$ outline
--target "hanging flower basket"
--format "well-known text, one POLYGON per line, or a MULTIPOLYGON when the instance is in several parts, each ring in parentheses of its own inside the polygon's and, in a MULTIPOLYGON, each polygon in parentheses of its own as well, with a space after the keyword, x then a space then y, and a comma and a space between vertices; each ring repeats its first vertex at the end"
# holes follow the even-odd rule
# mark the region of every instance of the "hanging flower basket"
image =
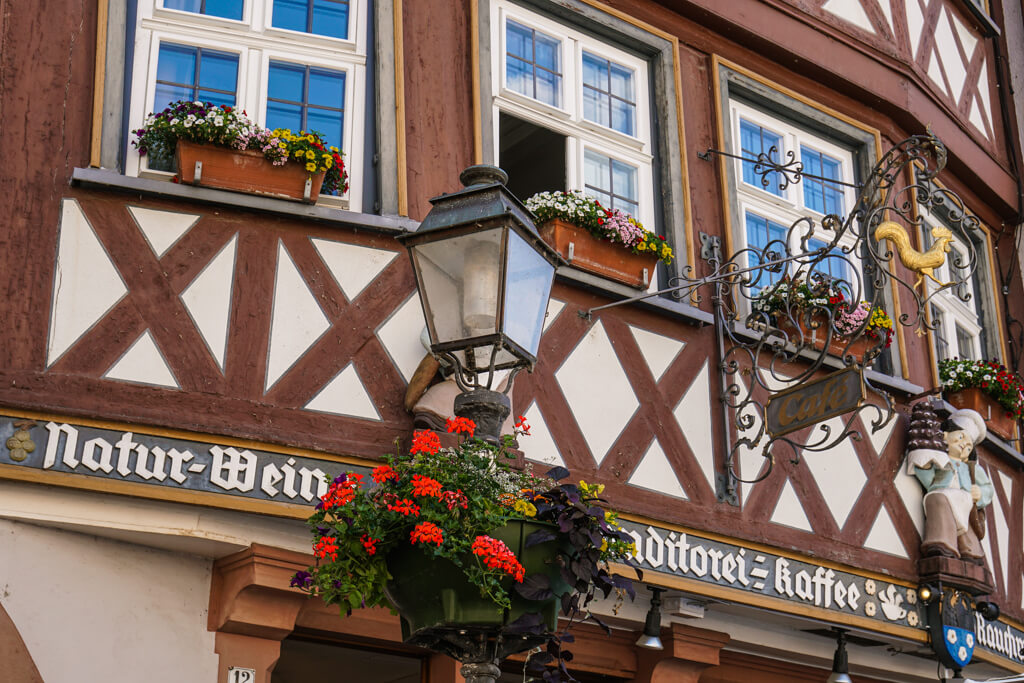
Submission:
POLYGON ((460 417, 448 420, 447 430, 466 436, 456 447, 443 447, 438 434, 427 430, 415 432, 410 449, 388 457, 371 472, 372 483, 353 472, 333 479, 309 520, 316 565, 295 574, 290 584, 340 607, 343 614, 362 607, 387 606, 401 614, 405 642, 461 658, 472 643, 491 643, 496 649, 487 658, 501 657, 543 645, 544 651, 531 655, 527 672, 557 682, 559 669, 545 673, 547 665, 572 656, 561 648, 565 633, 556 629, 559 610, 570 622, 583 618, 592 599, 613 593, 634 596, 629 578, 611 574, 610 562, 633 565, 634 541, 620 526, 614 513, 601 508, 602 485, 558 483, 570 474, 564 467, 554 468, 541 477, 513 467, 509 449, 517 436, 528 434, 529 427, 521 416, 514 431, 497 446, 473 437, 475 423, 460 417))
POLYGON ((574 267, 632 287, 647 289, 654 276, 659 258, 653 254, 636 254, 622 248, 622 245, 598 239, 584 229, 560 219, 554 219, 543 224, 540 229, 541 238, 557 251, 574 267))
POLYGON ((178 140, 176 154, 180 181, 187 184, 314 203, 319 195, 324 181, 325 170, 309 174, 302 165, 289 163, 282 166, 274 166, 261 152, 252 150, 238 150, 206 144, 198 144, 183 140, 178 140))
MULTIPOLYGON (((515 554, 528 575, 546 574, 553 587, 551 599, 537 601, 525 599, 512 589, 513 580, 510 576, 502 580, 510 598, 510 608, 498 611, 490 597, 481 596, 480 588, 468 580, 463 569, 447 558, 430 556, 411 545, 400 545, 387 555, 386 564, 392 577, 385 589, 386 596, 402 617, 403 640, 414 640, 417 634, 444 629, 457 629, 482 626, 506 626, 528 613, 540 613, 544 627, 551 632, 557 626, 558 596, 572 589, 560 579, 557 561, 559 549, 554 540, 527 547, 526 539, 532 532, 555 528, 550 524, 513 520, 505 526, 490 533, 490 537, 502 542, 515 554)), ((461 559, 464 564, 473 562, 474 558, 470 555, 461 559)))
POLYGON ((672 250, 663 237, 654 234, 633 217, 617 209, 606 209, 595 199, 579 191, 539 193, 526 200, 525 205, 536 217, 541 226, 539 231, 542 238, 574 267, 632 287, 646 289, 654 279, 658 260, 670 265, 674 255, 672 250))

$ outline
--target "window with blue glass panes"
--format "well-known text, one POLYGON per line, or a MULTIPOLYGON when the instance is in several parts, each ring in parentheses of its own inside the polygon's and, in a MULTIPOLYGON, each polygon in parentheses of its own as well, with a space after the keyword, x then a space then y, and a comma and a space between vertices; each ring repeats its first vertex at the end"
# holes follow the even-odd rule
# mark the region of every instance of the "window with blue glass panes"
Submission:
MULTIPOLYGON (((217 105, 235 106, 238 81, 238 54, 172 43, 161 43, 159 50, 153 106, 152 111, 160 112, 173 102, 181 100, 207 102, 217 105)), ((149 168, 157 170, 173 170, 173 160, 154 153, 148 160, 149 168)))
MULTIPOLYGON (((748 253, 748 267, 755 267, 761 263, 760 256, 766 248, 777 253, 780 258, 785 255, 788 227, 752 212, 747 211, 745 215, 747 246, 753 250, 748 253)), ((761 288, 775 283, 781 280, 785 273, 785 268, 780 267, 777 273, 767 269, 762 271, 750 288, 753 293, 758 292, 761 288)), ((767 260, 770 255, 764 255, 767 260)))
MULTIPOLYGON (((854 284, 850 264, 846 259, 842 249, 835 247, 827 251, 827 255, 814 265, 814 272, 828 277, 836 281, 840 281, 848 284, 843 289, 848 297, 852 295, 854 284)), ((807 242, 807 247, 810 252, 818 251, 827 247, 828 243, 824 240, 810 239, 807 242)))
POLYGON ((238 54, 172 43, 161 43, 159 50, 153 111, 159 112, 175 101, 182 100, 207 102, 218 105, 235 106, 238 81, 238 54))
POLYGON ((164 0, 164 8, 177 10, 236 20, 243 20, 244 0, 164 0))
POLYGON ((804 174, 802 178, 804 204, 807 208, 822 214, 844 215, 843 189, 841 185, 829 182, 829 180, 842 181, 842 164, 840 160, 806 146, 801 145, 801 159, 804 174))
POLYGON ((274 0, 272 11, 272 27, 342 39, 348 39, 349 27, 350 3, 346 0, 274 0))
POLYGON ((506 86, 516 92, 544 103, 557 107, 561 106, 561 44, 559 40, 534 29, 510 20, 506 24, 506 86))
POLYGON ((288 128, 294 131, 315 131, 321 134, 328 145, 343 148, 344 109, 346 76, 345 72, 275 61, 271 61, 269 67, 266 124, 268 128, 288 128))
POLYGON ((631 136, 635 135, 636 127, 636 101, 633 70, 587 51, 582 52, 583 114, 585 119, 592 122, 631 136))
POLYGON ((649 227, 654 224, 657 207, 655 203, 648 61, 596 36, 580 32, 577 27, 530 11, 514 0, 491 0, 492 31, 490 35, 495 72, 500 80, 493 92, 493 114, 499 123, 495 142, 497 162, 510 173, 510 182, 526 198, 536 192, 579 190, 597 199, 605 207, 625 211, 649 227))
POLYGON ((775 163, 779 163, 783 147, 782 136, 746 119, 740 119, 740 155, 746 159, 742 162, 742 178, 744 182, 769 192, 778 196, 782 196, 783 192, 780 182, 782 178, 778 172, 772 172, 765 175, 756 172, 757 165, 756 161, 761 155, 775 163), (768 180, 766 185, 763 180, 768 180))
POLYGON ((637 175, 637 169, 631 165, 587 148, 584 155, 584 180, 586 193, 595 198, 607 208, 620 210, 635 216, 639 209, 639 191, 637 175))

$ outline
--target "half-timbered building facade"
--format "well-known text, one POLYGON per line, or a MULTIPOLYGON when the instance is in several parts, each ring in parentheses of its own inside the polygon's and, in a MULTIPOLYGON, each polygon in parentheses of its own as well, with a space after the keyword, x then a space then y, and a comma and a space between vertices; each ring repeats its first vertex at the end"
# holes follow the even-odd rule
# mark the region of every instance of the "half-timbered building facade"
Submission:
MULTIPOLYGON (((939 384, 937 361, 950 357, 993 358, 1013 369, 1021 362, 1024 303, 1018 243, 1024 181, 1015 81, 1024 71, 1022 7, 1016 0, 79 0, 0 3, 0 192, 0 676, 3 681, 389 681, 459 682, 454 661, 402 645, 398 617, 377 609, 344 618, 289 586, 289 577, 312 561, 305 520, 331 475, 368 468, 414 429, 405 393, 425 353, 423 315, 409 259, 396 237, 417 229, 435 195, 456 190, 460 170, 476 162, 502 166, 520 199, 543 190, 582 190, 634 215, 671 243, 677 258, 653 275, 652 290, 683 273, 706 274, 711 242, 727 255, 778 239, 795 220, 854 210, 856 191, 886 150, 909 136, 931 132, 947 145, 946 167, 934 182, 955 192, 979 226, 967 236, 978 256, 969 299, 935 297, 923 325, 897 325, 893 343, 868 372, 871 383, 892 396, 898 414, 876 431, 861 417, 853 425, 860 434, 822 452, 779 452, 769 476, 751 484, 766 462, 758 445, 732 449, 759 425, 739 425, 728 408, 711 297, 656 297, 581 316, 582 312, 636 295, 638 291, 565 265, 557 272, 535 371, 516 378, 511 407, 532 425, 521 451, 536 466, 565 465, 576 478, 600 484, 634 538, 645 577, 634 604, 598 607, 614 633, 582 627, 572 671, 587 681, 825 681, 832 667, 836 627, 847 630, 853 680, 931 682, 949 673, 937 666, 919 593, 924 491, 905 463, 910 405, 939 384), (344 151, 351 181, 347 191, 308 204, 172 182, 174 170, 147 162, 130 143, 147 114, 180 97, 230 104, 264 125, 319 129, 344 151), (848 183, 761 184, 731 155, 755 155, 800 158, 807 173, 848 183), (636 647, 652 592, 665 588, 660 653, 636 647)), ((994 490, 983 544, 998 620, 976 619, 974 660, 964 673, 978 680, 1024 670, 1024 475, 1020 441, 989 435, 978 451, 994 490)), ((923 252, 948 214, 923 214, 908 242, 923 252)), ((893 320, 917 306, 909 288, 886 293, 893 320)), ((768 375, 754 394, 759 403, 784 386, 768 375)), ((522 680, 522 661, 512 659, 502 680, 522 680)), ((893 273, 912 283, 915 274, 893 259, 893 273)))

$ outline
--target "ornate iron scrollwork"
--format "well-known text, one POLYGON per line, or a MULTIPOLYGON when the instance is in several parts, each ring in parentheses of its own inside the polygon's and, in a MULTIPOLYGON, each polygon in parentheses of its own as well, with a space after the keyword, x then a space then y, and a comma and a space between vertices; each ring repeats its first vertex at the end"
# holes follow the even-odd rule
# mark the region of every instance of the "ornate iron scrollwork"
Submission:
MULTIPOLYGON (((663 294, 700 299, 697 291, 708 287, 714 311, 722 389, 721 399, 733 425, 727 419, 725 469, 719 485, 719 499, 735 502, 737 482, 756 483, 770 474, 778 446, 785 443, 797 463, 802 451, 824 451, 849 437, 861 438, 853 423, 858 416, 874 433, 894 419, 893 398, 864 375, 864 383, 871 399, 849 413, 795 432, 772 437, 764 425, 766 396, 811 380, 825 367, 869 367, 886 350, 888 335, 872 330, 872 311, 878 308, 897 313, 892 324, 922 330, 937 327, 925 314, 929 302, 939 291, 950 290, 963 301, 969 301, 967 283, 978 265, 972 239, 961 239, 966 255, 954 249, 948 273, 950 282, 919 282, 944 261, 948 242, 942 235, 927 250, 915 250, 913 235, 925 233, 925 214, 941 212, 945 224, 964 237, 979 229, 978 219, 968 213, 955 193, 932 182, 946 162, 946 147, 931 134, 901 141, 880 158, 858 191, 853 210, 844 216, 836 214, 798 218, 787 230, 786 236, 761 246, 747 246, 726 257, 703 238, 701 255, 710 273, 694 278, 692 268, 670 281, 667 288, 609 306, 663 294), (740 472, 741 454, 764 457, 757 472, 740 472), (911 283, 897 275, 894 262, 898 258, 918 276, 911 283), (901 292, 915 302, 912 310, 900 312, 895 306, 901 292), (835 279, 830 273, 840 271, 850 274, 849 279, 835 279), (848 315, 859 306, 868 311, 867 315, 848 315), (836 303, 840 298, 847 303, 845 309, 836 303)), ((851 185, 802 173, 802 166, 791 158, 785 165, 773 162, 771 150, 754 160, 710 149, 699 157, 709 160, 712 154, 753 162, 763 186, 770 175, 783 187, 807 178, 838 185, 851 185)))

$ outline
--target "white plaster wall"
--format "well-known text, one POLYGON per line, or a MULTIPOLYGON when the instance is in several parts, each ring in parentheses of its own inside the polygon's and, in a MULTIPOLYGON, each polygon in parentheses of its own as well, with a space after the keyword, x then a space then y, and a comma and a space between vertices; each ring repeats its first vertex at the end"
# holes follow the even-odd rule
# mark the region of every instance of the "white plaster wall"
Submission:
POLYGON ((0 601, 14 622, 46 683, 107 683, 134 681, 156 683, 216 681, 217 669, 213 635, 206 627, 211 571, 211 560, 29 524, 0 519, 0 601))

